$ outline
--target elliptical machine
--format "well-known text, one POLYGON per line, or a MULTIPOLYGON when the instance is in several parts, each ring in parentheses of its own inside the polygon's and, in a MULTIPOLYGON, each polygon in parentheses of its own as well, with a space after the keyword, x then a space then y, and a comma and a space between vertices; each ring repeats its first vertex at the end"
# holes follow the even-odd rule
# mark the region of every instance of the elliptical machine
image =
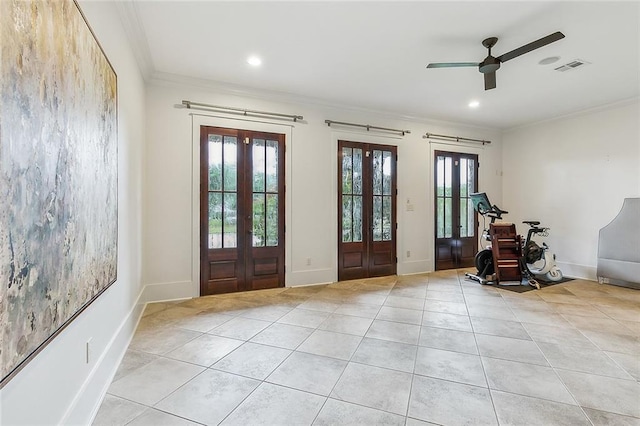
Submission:
MULTIPOLYGON (((560 281, 563 276, 555 261, 555 255, 551 253, 546 242, 540 247, 532 238, 537 235, 544 237, 548 236, 549 228, 542 228, 539 221, 522 221, 530 226, 526 239, 523 244, 522 257, 519 262, 523 278, 527 280, 528 284, 539 289, 540 285, 533 276, 541 276, 550 281, 560 281)), ((490 243, 476 254, 474 262, 478 274, 465 273, 466 277, 482 284, 488 284, 493 283, 493 275, 495 271, 489 229, 485 227, 482 234, 481 239, 490 243)), ((477 212, 484 217, 489 217, 491 225, 508 212, 490 203, 486 193, 475 193, 469 195, 477 212)))

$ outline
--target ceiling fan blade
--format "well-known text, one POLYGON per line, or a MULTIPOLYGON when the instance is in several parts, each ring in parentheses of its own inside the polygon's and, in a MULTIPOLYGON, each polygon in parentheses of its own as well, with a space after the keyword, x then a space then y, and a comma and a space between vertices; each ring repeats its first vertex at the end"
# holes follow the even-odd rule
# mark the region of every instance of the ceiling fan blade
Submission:
POLYGON ((484 76, 485 90, 488 90, 496 88, 496 75, 495 71, 488 73, 484 73, 484 76))
POLYGON ((496 58, 501 62, 505 62, 512 59, 534 50, 542 47, 551 43, 559 40, 565 37, 563 33, 559 32, 554 32, 556 33, 551 34, 506 53, 496 58))
POLYGON ((441 68, 462 67, 475 67, 479 66, 479 63, 475 62, 459 62, 455 63, 431 63, 427 65, 427 68, 441 68))

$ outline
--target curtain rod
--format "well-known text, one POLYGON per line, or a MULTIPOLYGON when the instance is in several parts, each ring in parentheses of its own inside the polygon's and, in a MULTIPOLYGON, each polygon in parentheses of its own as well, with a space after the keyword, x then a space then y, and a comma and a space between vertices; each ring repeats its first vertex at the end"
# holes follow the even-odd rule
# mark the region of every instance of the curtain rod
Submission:
POLYGON ((491 141, 468 138, 453 136, 434 134, 430 133, 426 133, 423 137, 423 139, 432 138, 450 141, 450 139, 458 142, 462 141, 463 142, 473 142, 482 143, 482 145, 491 144, 491 141))
POLYGON ((197 109, 214 110, 224 112, 240 113, 241 115, 248 116, 270 117, 280 119, 288 119, 296 122, 299 120, 303 120, 303 116, 268 112, 260 111, 229 107, 219 106, 183 100, 182 105, 189 109, 197 109))
POLYGON ((325 122, 329 127, 333 124, 356 127, 365 128, 369 131, 372 130, 379 130, 397 133, 403 136, 411 133, 409 130, 401 130, 381 127, 351 123, 335 121, 331 120, 325 120, 325 122))

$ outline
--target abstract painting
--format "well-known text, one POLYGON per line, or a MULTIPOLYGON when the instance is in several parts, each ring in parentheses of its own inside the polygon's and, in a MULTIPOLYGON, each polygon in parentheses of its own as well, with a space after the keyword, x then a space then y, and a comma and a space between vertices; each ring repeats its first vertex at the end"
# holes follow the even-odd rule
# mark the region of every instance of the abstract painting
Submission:
POLYGON ((117 265, 117 77, 77 4, 70 0, 0 0, 0 378, 0 388, 11 379, 116 279, 117 265))

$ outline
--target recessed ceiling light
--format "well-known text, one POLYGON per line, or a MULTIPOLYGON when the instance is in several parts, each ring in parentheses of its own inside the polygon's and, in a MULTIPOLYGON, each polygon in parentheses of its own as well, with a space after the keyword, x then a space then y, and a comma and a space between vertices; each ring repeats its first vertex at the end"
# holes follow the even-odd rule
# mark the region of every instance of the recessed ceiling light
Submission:
POLYGON ((471 108, 475 108, 479 107, 480 104, 479 101, 474 100, 474 101, 469 102, 468 106, 471 108))
POLYGON ((259 57, 255 56, 251 56, 247 59, 247 63, 255 67, 260 66, 262 62, 262 61, 259 57))
POLYGON ((543 59, 538 62, 541 65, 546 65, 551 64, 556 62, 561 58, 558 56, 551 56, 553 57, 548 57, 543 59))

